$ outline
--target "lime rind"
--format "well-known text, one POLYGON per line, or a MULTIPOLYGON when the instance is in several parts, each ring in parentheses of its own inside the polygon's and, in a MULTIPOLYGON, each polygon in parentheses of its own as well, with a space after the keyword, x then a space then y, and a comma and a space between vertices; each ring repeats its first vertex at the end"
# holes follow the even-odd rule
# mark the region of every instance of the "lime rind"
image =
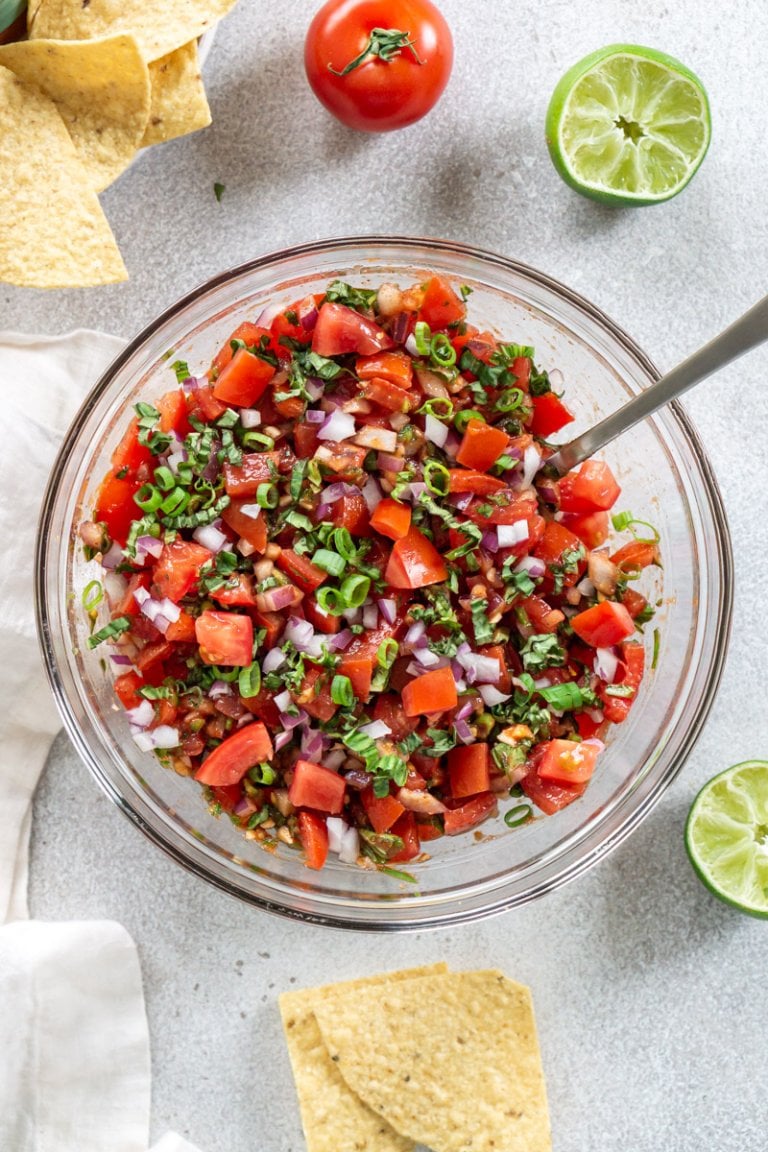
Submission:
POLYGON ((705 785, 692 805, 686 826, 685 841, 687 852, 696 871, 708 889, 727 903, 753 916, 768 919, 768 761, 748 761, 729 768, 705 785))
POLYGON ((708 99, 699 79, 677 60, 651 49, 628 45, 613 45, 590 55, 569 70, 556 87, 547 112, 547 141, 554 164, 567 183, 583 194, 610 204, 641 205, 664 202, 685 187, 700 165, 709 146, 711 131, 708 99))

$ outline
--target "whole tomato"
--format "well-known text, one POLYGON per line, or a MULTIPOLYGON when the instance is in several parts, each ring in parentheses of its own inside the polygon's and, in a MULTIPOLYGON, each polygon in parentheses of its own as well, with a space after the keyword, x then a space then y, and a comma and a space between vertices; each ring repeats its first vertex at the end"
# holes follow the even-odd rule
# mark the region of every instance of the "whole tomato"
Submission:
POLYGON ((308 30, 305 45, 305 68, 311 88, 322 104, 339 120, 353 129, 372 132, 402 128, 422 118, 436 103, 448 82, 453 60, 453 43, 451 33, 442 15, 429 0, 329 0, 315 16, 308 30))

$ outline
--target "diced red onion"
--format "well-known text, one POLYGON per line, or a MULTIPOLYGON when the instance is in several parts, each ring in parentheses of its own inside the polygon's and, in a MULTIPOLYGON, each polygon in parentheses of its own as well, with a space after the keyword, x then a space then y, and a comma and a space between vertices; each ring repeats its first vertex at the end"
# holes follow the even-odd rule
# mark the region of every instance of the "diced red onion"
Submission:
POLYGON ((466 511, 470 504, 473 498, 472 493, 463 493, 451 497, 453 505, 460 511, 466 511))
POLYGON ((356 427, 354 417, 336 408, 329 416, 318 432, 318 439, 337 443, 354 436, 356 427))
POLYGON ((526 556, 521 558, 514 568, 514 572, 526 572, 533 578, 538 578, 543 577, 546 571, 546 566, 544 561, 537 557, 531 556, 526 556))
POLYGON ((543 688, 551 686, 552 682, 550 678, 546 675, 534 679, 534 686, 537 690, 543 688))
POLYGON ((292 739, 292 732, 288 731, 281 731, 274 736, 274 745, 275 751, 280 751, 289 744, 292 739))
POLYGON ((290 693, 287 689, 273 698, 273 702, 280 712, 284 712, 294 704, 290 693))
POLYGON ((240 408, 240 420, 243 427, 247 429, 251 429, 259 427, 262 422, 261 413, 259 410, 247 408, 240 408))
POLYGON ((149 700, 143 700, 142 703, 135 707, 126 711, 126 715, 131 725, 141 729, 147 728, 154 718, 154 708, 149 700))
POLYGON ((323 735, 320 731, 313 729, 308 729, 303 732, 301 739, 301 749, 302 755, 311 761, 316 762, 322 757, 323 747, 323 735))
POLYGON ((279 716, 281 723, 285 729, 291 731, 308 720, 308 715, 303 709, 299 709, 296 716, 281 710, 279 716))
POLYGON ((178 729, 165 725, 161 725, 154 729, 135 733, 132 737, 142 751, 147 751, 159 749, 168 749, 178 747, 180 740, 178 729))
POLYGON ((452 458, 456 456, 461 444, 461 441, 457 434, 451 429, 449 429, 443 448, 445 453, 452 458))
POLYGON ((359 838, 357 828, 353 826, 349 826, 343 835, 341 848, 339 854, 339 858, 342 863, 353 864, 356 862, 359 855, 359 838))
POLYGON ((328 816, 326 824, 328 835, 328 845, 329 851, 337 855, 341 851, 343 840, 343 836, 349 826, 340 817, 328 816))
POLYGON ((371 784, 373 778, 371 774, 361 768, 353 768, 346 772, 344 778, 347 786, 361 792, 371 784))
POLYGON ((592 582, 588 577, 584 577, 575 587, 580 594, 585 597, 590 597, 595 594, 596 589, 592 582))
POLYGON ((485 532, 481 542, 484 549, 490 553, 494 554, 499 550, 500 543, 495 527, 485 532))
POLYGON ((255 716, 249 712, 245 712, 236 720, 235 728, 238 730, 255 721, 255 716))
POLYGON ((456 660, 467 674, 466 679, 469 684, 479 683, 496 684, 500 678, 501 672, 500 662, 497 658, 484 656, 476 653, 463 654, 457 653, 456 660))
POLYGON ((397 431, 401 430, 410 423, 410 418, 407 413, 395 412, 390 415, 388 420, 390 427, 397 431))
POLYGON ((540 497, 544 502, 555 505, 559 503, 559 486, 558 482, 545 478, 537 483, 536 487, 540 497))
POLYGON ((594 673, 607 683, 613 683, 619 666, 619 659, 614 649, 605 647, 604 648, 598 647, 595 651, 595 658, 593 667, 594 673))
POLYGON ((327 418, 327 414, 319 409, 308 409, 305 413, 305 419, 308 424, 317 425, 323 424, 327 418))
POLYGON ((523 472, 521 486, 524 489, 530 487, 535 476, 541 465, 541 456, 537 448, 532 444, 525 449, 523 460, 523 472))
POLYGON ((405 459, 386 452, 379 452, 377 462, 378 467, 381 471, 397 473, 403 470, 406 465, 405 459))
POLYGON ((588 745, 595 746, 599 752, 604 751, 605 745, 603 741, 596 737, 592 737, 587 739, 582 742, 583 745, 588 745))
POLYGON ((285 308, 278 302, 273 300, 266 305, 260 313, 255 322, 256 326, 260 327, 269 328, 275 319, 285 308))
POLYGON ((370 425, 366 425, 357 432, 354 438, 355 444, 368 449, 385 452, 394 452, 397 446, 397 434, 390 429, 383 428, 370 425))
POLYGON ((455 718, 458 721, 463 720, 467 720, 473 711, 473 702, 470 700, 463 703, 456 713, 455 718))
POLYGON ((115 609, 125 598, 127 590, 127 583, 124 577, 120 574, 110 571, 104 576, 104 588, 108 603, 111 609, 115 609))
POLYGON ((503 693, 493 686, 486 684, 478 685, 478 690, 488 708, 505 702, 510 699, 510 694, 503 693))
POLYGON ((393 730, 383 721, 379 720, 375 720, 360 727, 359 732, 375 740, 391 735, 393 730))
POLYGON ((256 605, 259 611, 279 612, 299 602, 302 597, 298 589, 293 585, 289 583, 284 585, 276 586, 256 595, 256 605))
POLYGON ((396 601, 392 599, 381 599, 376 602, 380 612, 386 623, 390 625, 394 624, 396 618, 397 606, 396 601))
POLYGON ((193 531, 192 536, 195 541, 212 552, 217 553, 223 549, 229 542, 227 536, 216 528, 211 524, 198 527, 193 531))
POLYGON ((417 345, 414 333, 410 333, 405 342, 404 347, 409 354, 413 357, 419 357, 420 354, 417 345))
POLYGON ((393 318, 391 323, 390 332, 391 337, 396 344, 403 344, 406 339, 411 320, 411 314, 407 312, 398 312, 393 318))
POLYGON ((345 749, 335 749, 325 754, 322 761, 322 765, 333 771, 338 771, 341 766, 347 758, 347 753, 345 749))
POLYGON ((411 660, 406 667, 406 672, 413 677, 418 677, 424 674, 428 670, 414 660, 411 660))
POLYGON ((425 417, 425 434, 426 438, 437 446, 442 448, 445 444, 447 439, 449 430, 447 425, 429 413, 425 417))
POLYGON ((605 719, 604 713, 601 709, 595 708, 585 709, 586 713, 593 722, 600 725, 605 719))
POLYGON ((412 648, 420 647, 426 644, 426 626, 423 620, 416 620, 409 628, 404 637, 404 642, 412 648))
POLYGON ((187 460, 187 452, 184 450, 178 450, 169 454, 166 461, 167 465, 174 475, 178 475, 178 466, 187 460))
POLYGON ((351 607, 343 610, 342 615, 349 624, 357 624, 361 622, 362 611, 360 607, 351 607))
POLYGON ((396 799, 407 810, 426 815, 437 815, 446 811, 446 806, 426 789, 409 789, 401 786, 396 795, 396 799))
POLYGON ((349 628, 345 628, 336 634, 328 636, 325 642, 329 650, 333 652, 339 651, 343 651, 347 648, 354 638, 354 634, 349 628))
POLYGON ((473 743, 475 739, 467 722, 466 719, 456 719, 454 726, 458 737, 462 744, 468 744, 473 743))
POLYGON ((262 673, 266 675, 277 670, 285 663, 286 659, 285 655, 279 648, 272 648, 265 656, 262 663, 262 673))
POLYGON ((373 512, 381 501, 383 496, 380 486, 372 476, 369 476, 365 484, 362 489, 362 494, 365 500, 369 513, 373 512))
POLYGON ((422 494, 428 491, 426 483, 418 481, 416 482, 410 482, 406 488, 406 493, 409 499, 414 503, 417 503, 422 494))
POLYGON ((529 538, 529 532, 527 520, 522 519, 510 524, 499 524, 496 529, 499 546, 503 548, 508 547, 513 547, 525 541, 529 538))
POLYGON ((250 815, 258 809, 258 804, 254 798, 247 793, 235 806, 233 810, 234 814, 241 817, 250 815))
POLYGON ((362 624, 365 629, 370 631, 375 630, 378 624, 378 610, 375 604, 371 604, 363 607, 362 618, 362 624))
POLYGON ((224 696, 231 696, 233 693, 231 686, 223 680, 215 680, 208 691, 209 698, 214 699, 224 696))
POLYGON ((322 499, 324 504, 332 504, 344 497, 356 494, 358 490, 355 486, 344 482, 336 482, 324 489, 322 493, 322 499))
POLYGON ((123 654, 110 654, 110 660, 117 666, 123 667, 132 665, 131 657, 123 654))
POLYGON ((102 556, 102 567, 109 570, 114 569, 117 565, 121 563, 124 557, 122 548, 114 541, 108 550, 102 556))
POLYGON ((136 552, 137 558, 142 558, 146 555, 150 555, 154 558, 158 558, 160 555, 164 546, 162 541, 150 535, 142 535, 136 541, 136 552))
POLYGON ((313 296, 309 295, 299 302, 296 308, 297 316, 302 327, 307 331, 313 330, 316 324, 318 316, 318 310, 316 302, 313 296))
POLYGON ((315 402, 320 399, 323 394, 324 388, 324 381, 316 377, 309 377, 305 383, 305 388, 311 400, 315 402))
POLYGON ((201 384, 201 380, 193 376, 188 376, 182 383, 182 387, 185 391, 192 392, 197 391, 201 384))
POLYGON ((254 520, 258 519, 262 513, 261 507, 256 503, 249 503, 241 506, 239 510, 242 514, 254 520))
POLYGON ((284 640, 292 642, 298 651, 306 652, 306 645, 311 644, 314 637, 314 628, 310 622, 296 617, 291 617, 285 626, 284 635, 284 640))
POLYGON ((441 659, 439 655, 433 652, 427 646, 416 648, 413 653, 415 660, 424 668, 435 668, 439 666, 441 659))

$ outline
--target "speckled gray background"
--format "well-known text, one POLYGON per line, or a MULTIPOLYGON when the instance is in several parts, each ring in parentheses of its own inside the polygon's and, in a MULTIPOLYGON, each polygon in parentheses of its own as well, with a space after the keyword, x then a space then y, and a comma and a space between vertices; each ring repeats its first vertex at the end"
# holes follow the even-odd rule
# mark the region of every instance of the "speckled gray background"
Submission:
MULTIPOLYGON (((130 284, 103 290, 45 294, 0 288, 0 327, 53 333, 84 324, 128 335, 204 277, 262 252, 333 234, 393 231, 456 238, 529 262, 586 294, 625 327, 664 369, 733 319, 767 289, 768 232, 763 116, 768 100, 768 13, 763 0, 737 0, 726 8, 713 0, 492 3, 481 0, 442 0, 455 34, 457 63, 449 89, 432 116, 403 133, 371 138, 349 133, 326 116, 306 87, 301 66, 302 35, 314 6, 241 1, 216 38, 206 72, 215 125, 203 133, 151 152, 102 197, 132 274, 130 284), (551 168, 543 142, 542 120, 551 89, 566 67, 593 48, 620 41, 652 44, 678 56, 699 72, 713 100, 714 139, 706 164, 685 194, 666 206, 627 212, 602 209, 568 192, 551 168), (227 185, 221 205, 213 197, 214 180, 227 185)), ((684 818, 697 788, 714 772, 741 758, 768 755, 765 693, 767 509, 764 493, 767 348, 703 386, 686 402, 715 465, 730 519, 737 573, 733 640, 722 687, 706 729, 684 771, 642 827, 596 870, 538 903, 464 930, 403 937, 353 936, 281 922, 239 906, 166 862, 103 798, 62 736, 56 742, 36 804, 32 864, 32 911, 50 918, 115 917, 137 940, 144 971, 154 1066, 153 1133, 175 1126, 209 1152, 301 1152, 303 1142, 276 1007, 276 994, 289 987, 443 958, 456 967, 495 964, 533 987, 549 1088, 555 1152, 763 1152, 768 1144, 767 925, 741 917, 710 898, 689 869, 682 842, 684 818)))

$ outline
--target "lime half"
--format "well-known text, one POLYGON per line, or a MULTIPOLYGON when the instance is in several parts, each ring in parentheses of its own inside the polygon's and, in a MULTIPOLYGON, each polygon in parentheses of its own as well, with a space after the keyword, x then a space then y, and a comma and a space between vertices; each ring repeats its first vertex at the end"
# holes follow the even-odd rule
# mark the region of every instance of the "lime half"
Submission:
POLYGON ((686 848, 692 864, 705 885, 722 900, 751 915, 768 919, 768 761, 751 760, 733 766, 715 777, 704 786, 694 801, 686 824, 685 837, 686 848))
POLYGON ((629 45, 611 45, 584 58, 564 75, 555 89, 546 114, 546 137, 552 160, 563 179, 578 192, 604 203, 625 206, 654 204, 668 200, 684 188, 700 166, 710 142, 711 126, 707 95, 699 79, 679 61, 653 49, 629 45))

